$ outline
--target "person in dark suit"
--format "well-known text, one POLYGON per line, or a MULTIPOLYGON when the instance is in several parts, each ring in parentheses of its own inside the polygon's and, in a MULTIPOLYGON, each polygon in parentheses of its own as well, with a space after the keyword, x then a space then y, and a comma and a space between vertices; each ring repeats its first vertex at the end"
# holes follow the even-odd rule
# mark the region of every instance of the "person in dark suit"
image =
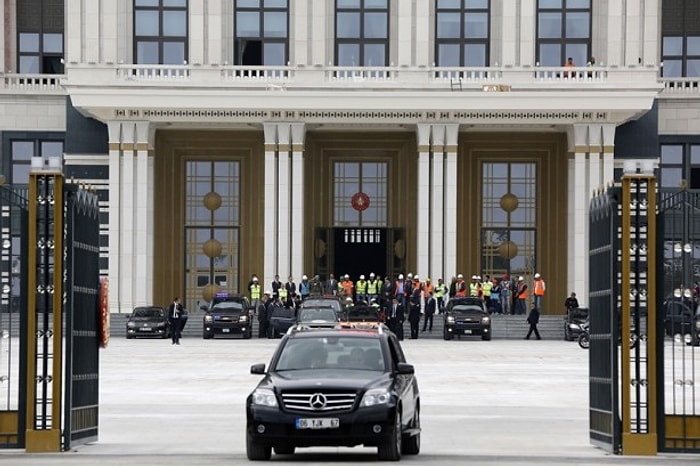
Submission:
POLYGON ((168 319, 170 326, 172 344, 180 345, 182 326, 184 319, 184 310, 179 297, 175 297, 168 309, 168 319))
POLYGON ((427 297, 425 299, 425 310, 422 331, 425 332, 427 328, 430 333, 432 331, 433 323, 433 318, 437 308, 437 302, 434 296, 433 297, 433 292, 429 292, 427 297))
POLYGON ((387 310, 387 323, 391 331, 396 335, 399 340, 404 340, 403 324, 405 319, 405 310, 403 306, 397 298, 394 298, 387 310))
POLYGON ((421 313, 420 300, 421 290, 417 287, 412 290, 409 302, 409 309, 408 318, 410 325, 411 339, 417 339, 419 332, 419 326, 421 313))
POLYGON ((537 324, 539 320, 540 313, 538 308, 533 307, 530 312, 527 318, 527 322, 530 324, 529 330, 525 338, 529 340, 532 333, 534 332, 537 340, 541 340, 541 337, 539 333, 537 328, 537 324))

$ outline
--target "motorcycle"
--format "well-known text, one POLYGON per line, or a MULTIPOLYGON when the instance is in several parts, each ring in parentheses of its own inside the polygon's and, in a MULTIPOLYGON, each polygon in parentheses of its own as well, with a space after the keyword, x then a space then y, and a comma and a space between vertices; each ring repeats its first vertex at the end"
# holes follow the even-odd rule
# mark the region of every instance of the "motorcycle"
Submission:
POLYGON ((589 322, 587 321, 580 324, 581 332, 578 337, 577 341, 579 345, 582 349, 590 349, 590 343, 589 322))

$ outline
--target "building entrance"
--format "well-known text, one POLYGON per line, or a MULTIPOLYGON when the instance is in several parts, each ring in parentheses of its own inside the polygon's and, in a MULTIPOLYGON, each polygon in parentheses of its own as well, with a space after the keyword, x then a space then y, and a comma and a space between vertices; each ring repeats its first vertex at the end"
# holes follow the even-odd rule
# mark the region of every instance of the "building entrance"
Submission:
POLYGON ((371 272, 380 277, 384 277, 389 269, 387 265, 389 258, 387 254, 387 239, 388 229, 384 228, 335 228, 333 233, 334 237, 334 265, 333 270, 337 277, 348 274, 354 282, 362 275, 368 279, 371 272))

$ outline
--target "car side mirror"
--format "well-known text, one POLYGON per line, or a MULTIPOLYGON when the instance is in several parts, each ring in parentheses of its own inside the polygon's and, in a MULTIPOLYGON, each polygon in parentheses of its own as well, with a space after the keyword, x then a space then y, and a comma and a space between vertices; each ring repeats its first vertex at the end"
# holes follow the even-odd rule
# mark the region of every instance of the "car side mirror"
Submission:
POLYGON ((251 374, 265 374, 265 364, 263 363, 258 363, 252 365, 250 370, 251 374))
POLYGON ((404 374, 411 375, 415 373, 415 370, 413 365, 408 363, 400 362, 397 365, 397 372, 400 374, 404 374))
POLYGON ((206 311, 208 310, 208 306, 204 305, 202 305, 201 307, 200 305, 200 310, 206 311))

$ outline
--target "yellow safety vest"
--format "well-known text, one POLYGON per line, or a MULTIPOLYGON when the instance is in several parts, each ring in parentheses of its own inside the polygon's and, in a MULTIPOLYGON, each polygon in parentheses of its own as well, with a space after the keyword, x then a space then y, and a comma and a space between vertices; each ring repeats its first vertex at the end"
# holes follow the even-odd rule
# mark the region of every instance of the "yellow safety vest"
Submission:
POLYGON ((261 293, 261 286, 258 284, 252 284, 250 288, 251 300, 256 300, 260 299, 261 293))

